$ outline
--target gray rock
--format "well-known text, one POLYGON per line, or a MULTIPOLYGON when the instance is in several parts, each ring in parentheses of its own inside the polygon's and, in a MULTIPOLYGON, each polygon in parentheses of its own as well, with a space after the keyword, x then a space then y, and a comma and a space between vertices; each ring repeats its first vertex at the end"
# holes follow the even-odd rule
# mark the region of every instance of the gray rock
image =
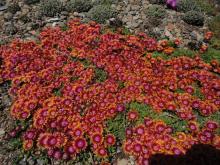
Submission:
POLYGON ((0 6, 0 11, 3 11, 7 9, 7 6, 0 6))
POLYGON ((7 95, 3 95, 2 98, 2 104, 5 106, 9 106, 11 104, 11 100, 9 96, 7 95))
POLYGON ((117 164, 124 165, 128 165, 129 163, 130 162, 126 159, 118 159, 117 162, 117 164))
POLYGON ((70 14, 66 11, 62 11, 61 14, 61 15, 68 16, 70 14))
POLYGON ((130 4, 128 5, 127 6, 125 10, 125 12, 129 12, 131 9, 131 5, 130 4))
POLYGON ((58 26, 62 26, 63 22, 53 22, 52 25, 52 27, 58 26))
POLYGON ((29 7, 23 7, 21 12, 22 12, 23 15, 28 14, 30 11, 29 7))
POLYGON ((133 5, 141 5, 141 1, 143 0, 130 0, 129 3, 133 5))
POLYGON ((20 11, 16 12, 17 13, 13 16, 17 18, 21 16, 23 14, 21 13, 23 12, 20 11))
POLYGON ((26 29, 28 31, 32 30, 32 24, 31 26, 27 26, 26 29))
POLYGON ((78 15, 82 18, 85 18, 86 14, 85 13, 81 13, 78 15))
POLYGON ((117 18, 112 18, 108 20, 108 25, 116 27, 119 27, 123 25, 121 24, 123 24, 121 20, 117 18))
POLYGON ((136 11, 140 10, 140 6, 138 5, 132 5, 131 8, 131 10, 136 11))
POLYGON ((87 14, 83 13, 74 12, 73 15, 73 16, 78 17, 85 18, 85 15, 87 14))
POLYGON ((150 6, 147 4, 143 4, 143 8, 146 9, 150 6))
POLYGON ((111 4, 112 9, 113 8, 116 8, 116 4, 111 4))
POLYGON ((44 160, 41 159, 37 159, 37 164, 40 165, 44 165, 44 160))
POLYGON ((0 136, 2 136, 6 133, 5 132, 3 129, 0 129, 0 136))
POLYGON ((51 18, 47 20, 46 21, 46 22, 51 23, 60 21, 60 18, 51 18))
POLYGON ((133 16, 138 14, 138 11, 130 11, 129 14, 133 15, 133 16))
POLYGON ((27 160, 28 165, 34 165, 35 163, 32 157, 29 157, 27 160))
POLYGON ((7 21, 9 21, 13 19, 13 14, 9 12, 8 12, 4 14, 4 19, 7 21))
POLYGON ((78 12, 74 12, 73 15, 73 16, 77 16, 75 17, 79 16, 79 13, 78 12))
POLYGON ((120 5, 120 4, 116 6, 116 10, 119 11, 123 11, 123 5, 120 5))
POLYGON ((131 22, 133 18, 132 15, 128 14, 128 15, 123 17, 122 20, 124 23, 129 22, 131 22))
POLYGON ((127 25, 128 27, 133 29, 139 27, 140 23, 135 21, 131 21, 133 22, 127 22, 127 25))
POLYGON ((192 31, 190 34, 190 36, 191 36, 193 40, 197 40, 198 41, 202 40, 203 36, 196 31, 192 31))
POLYGON ((21 165, 28 165, 26 159, 27 158, 23 158, 21 161, 20 160, 18 164, 21 165))
POLYGON ((18 30, 17 27, 15 27, 13 23, 5 23, 4 26, 4 33, 8 35, 12 35, 16 34, 18 30))
POLYGON ((27 23, 31 21, 31 19, 26 15, 21 15, 19 18, 19 20, 23 22, 23 23, 27 23))
POLYGON ((133 20, 137 20, 140 19, 140 15, 135 15, 133 18, 133 20))

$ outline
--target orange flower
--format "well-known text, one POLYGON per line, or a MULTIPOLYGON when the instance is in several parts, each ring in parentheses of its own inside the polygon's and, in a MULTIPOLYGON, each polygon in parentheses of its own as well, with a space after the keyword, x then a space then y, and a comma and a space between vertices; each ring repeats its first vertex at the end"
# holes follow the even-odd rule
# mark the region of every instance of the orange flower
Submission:
POLYGON ((174 40, 174 44, 177 46, 179 46, 181 44, 181 40, 178 38, 174 40))
POLYGON ((158 42, 160 43, 159 44, 163 47, 164 47, 168 46, 168 41, 166 40, 162 40, 158 42))
POLYGON ((31 140, 26 140, 24 141, 23 142, 23 148, 24 150, 28 150, 32 149, 33 145, 33 141, 31 140))
POLYGON ((138 119, 139 115, 137 111, 136 110, 132 110, 128 112, 127 117, 129 121, 134 121, 138 119))
POLYGON ((204 39, 209 40, 213 37, 213 32, 209 31, 205 33, 204 39))
POLYGON ((207 51, 208 47, 209 46, 205 44, 202 44, 201 48, 200 46, 200 53, 203 53, 207 51))
POLYGON ((132 151, 132 145, 126 142, 124 142, 123 145, 123 150, 126 154, 130 154, 132 151))
POLYGON ((103 138, 102 134, 98 133, 96 133, 92 135, 91 138, 92 143, 98 144, 102 144, 103 140, 103 138))
POLYGON ((168 55, 172 54, 174 52, 174 48, 172 47, 168 47, 162 51, 164 52, 164 53, 168 55))

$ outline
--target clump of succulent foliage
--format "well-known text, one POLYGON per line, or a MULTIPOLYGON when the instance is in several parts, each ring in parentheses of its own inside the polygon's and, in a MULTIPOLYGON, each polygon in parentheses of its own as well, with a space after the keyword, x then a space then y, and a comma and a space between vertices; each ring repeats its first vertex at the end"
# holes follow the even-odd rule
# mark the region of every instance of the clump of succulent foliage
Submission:
POLYGON ((117 10, 113 9, 110 5, 99 5, 95 6, 91 9, 89 11, 87 15, 90 19, 99 23, 105 23, 105 21, 111 18, 116 17, 117 12, 115 11, 117 10))
POLYGON ((58 15, 63 9, 63 4, 61 0, 44 0, 42 1, 41 2, 40 7, 40 11, 42 15, 46 16, 51 17, 58 15))
POLYGON ((21 10, 21 9, 18 3, 13 3, 9 5, 7 10, 9 10, 7 11, 13 14, 17 13, 16 12, 21 10))
POLYGON ((67 5, 66 9, 71 12, 76 12, 74 11, 79 12, 85 12, 89 11, 92 7, 92 1, 90 0, 71 0, 67 3, 66 7, 67 5))
POLYGON ((196 2, 197 1, 191 0, 179 0, 177 3, 177 11, 183 12, 194 11, 199 11, 201 10, 199 6, 196 2))
POLYGON ((146 16, 152 18, 162 19, 166 17, 166 12, 165 8, 159 5, 152 5, 148 7, 145 12, 146 16))
POLYGON ((189 11, 188 13, 187 11, 183 17, 183 20, 187 23, 191 25, 199 26, 203 26, 204 22, 204 14, 200 12, 196 11, 189 11))

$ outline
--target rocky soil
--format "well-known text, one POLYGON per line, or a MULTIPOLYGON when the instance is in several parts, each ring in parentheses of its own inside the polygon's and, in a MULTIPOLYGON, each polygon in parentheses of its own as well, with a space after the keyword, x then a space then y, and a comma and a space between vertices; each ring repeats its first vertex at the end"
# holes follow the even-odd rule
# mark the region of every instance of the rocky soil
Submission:
POLYGON ((149 9, 147 8, 153 4, 150 4, 148 0, 129 0, 127 4, 124 2, 119 3, 117 7, 118 10, 120 11, 119 18, 121 18, 126 27, 127 27, 133 31, 143 31, 150 35, 151 35, 158 38, 168 38, 172 40, 176 38, 180 38, 184 41, 184 45, 193 40, 200 41, 204 32, 208 30, 207 23, 207 21, 211 18, 207 17, 206 18, 206 22, 204 26, 202 27, 193 26, 186 23, 181 19, 183 13, 176 12, 175 10, 167 9, 166 17, 162 19, 160 23, 156 23, 150 18, 146 17, 145 11, 149 9))
MULTIPOLYGON (((141 31, 158 38, 167 38, 171 39, 180 38, 183 40, 183 44, 186 45, 190 42, 194 41, 197 42, 201 40, 203 35, 208 29, 207 22, 213 16, 206 16, 204 26, 200 27, 187 24, 181 19, 182 13, 177 12, 174 10, 168 9, 164 6, 162 7, 166 9, 166 16, 160 22, 156 23, 151 18, 147 17, 145 12, 152 4, 147 0, 119 0, 119 2, 111 6, 118 11, 117 19, 121 21, 123 26, 129 29, 130 31, 135 33, 141 31)), ((53 27, 58 25, 64 27, 67 21, 74 18, 80 18, 85 21, 89 21, 85 13, 71 12, 63 11, 59 14, 53 17, 42 16, 39 10, 40 5, 37 3, 32 5, 28 5, 22 0, 0 0, 0 45, 8 42, 15 38, 19 38, 31 40, 35 40, 41 29, 48 26, 52 26, 53 27), (11 5, 18 4, 16 10, 11 10, 11 5)), ((18 150, 12 150, 10 147, 9 142, 4 139, 5 133, 14 128, 16 122, 12 120, 9 114, 9 109, 12 101, 10 97, 7 93, 10 85, 9 83, 0 84, 0 161, 2 165, 8 165, 13 164, 13 162, 21 152, 18 150)), ((35 160, 32 158, 24 158, 17 164, 37 164, 39 165, 45 162, 41 159, 35 160)), ((134 164, 129 162, 134 162, 131 160, 127 160, 123 159, 118 162, 120 164, 134 164)), ((51 162, 51 164, 61 164, 58 162, 51 162)), ((112 21, 106 20, 107 25, 112 21)), ((64 4, 69 0, 62 0, 64 4)))
MULTIPOLYGON (((156 23, 152 18, 147 17, 145 12, 151 4, 150 4, 149 0, 118 0, 118 3, 112 5, 118 12, 117 18, 122 22, 123 26, 127 27, 132 32, 143 31, 150 35, 162 38, 167 37, 173 39, 178 37, 183 39, 184 43, 188 44, 187 43, 192 40, 200 40, 204 32, 208 30, 207 23, 211 16, 206 16, 205 21, 205 25, 201 27, 198 27, 186 24, 181 18, 183 13, 180 13, 170 9, 168 9, 165 6, 162 6, 167 9, 166 15, 166 17, 156 23)), ((71 13, 64 10, 56 16, 52 17, 48 17, 42 16, 39 8, 40 4, 38 3, 32 5, 28 5, 22 0, 1 0, 0 9, 0 43, 4 43, 14 38, 35 39, 41 28, 48 26, 55 26, 57 25, 64 26, 67 21, 74 18, 80 18, 87 21, 86 13, 82 13, 74 12, 71 13), (17 8, 13 10, 10 9, 13 4, 18 4, 17 8)), ((62 0, 64 7, 68 0, 62 0)))

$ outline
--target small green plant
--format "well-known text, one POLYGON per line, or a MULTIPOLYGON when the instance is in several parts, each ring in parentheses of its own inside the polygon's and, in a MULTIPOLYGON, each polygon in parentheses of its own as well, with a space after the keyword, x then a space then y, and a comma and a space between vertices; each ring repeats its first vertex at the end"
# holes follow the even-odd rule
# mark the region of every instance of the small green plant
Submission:
MULTIPOLYGON (((1 39, 0 42, 0 46, 3 45, 4 45, 8 43, 8 41, 6 40, 1 39)), ((2 59, 0 57, 0 65, 2 65, 2 59)), ((1 106, 2 108, 2 105, 1 106)))
POLYGON ((51 17, 58 15, 63 9, 63 5, 61 1, 59 0, 43 0, 45 1, 41 1, 40 7, 40 11, 42 15, 46 16, 51 17))
POLYGON ((39 0, 25 0, 24 2, 29 5, 39 3, 41 1, 39 0))
POLYGON ((204 17, 203 13, 196 11, 190 11, 186 13, 185 14, 183 17, 184 22, 185 22, 191 25, 199 26, 203 26, 204 24, 204 17))
POLYGON ((100 5, 100 4, 104 5, 117 3, 119 1, 117 0, 95 0, 93 3, 94 7, 96 5, 100 5))
POLYGON ((165 18, 166 14, 166 10, 161 6, 159 5, 151 5, 153 6, 149 6, 145 12, 146 16, 149 18, 154 18, 161 19, 165 18))
POLYGON ((20 5, 19 7, 18 3, 12 3, 12 4, 8 6, 8 12, 12 13, 13 14, 17 13, 16 12, 21 10, 20 5))
POLYGON ((106 124, 108 132, 109 132, 115 135, 115 137, 119 140, 123 141, 125 138, 125 130, 128 124, 126 118, 126 113, 121 113, 119 114, 114 118, 110 120, 107 121, 106 124))
MULTIPOLYGON (((196 115, 196 119, 200 126, 200 128, 203 128, 206 122, 211 120, 212 121, 219 123, 220 119, 220 112, 216 112, 207 117, 202 116, 198 111, 196 111, 192 112, 196 115)), ((217 134, 220 134, 220 128, 217 129, 217 134)))
POLYGON ((199 6, 196 2, 197 1, 191 0, 179 0, 177 4, 177 11, 183 12, 194 11, 199 11, 201 10, 199 6))
POLYGON ((95 80, 98 82, 104 82, 107 78, 107 72, 102 69, 100 69, 96 68, 95 71, 95 80))
POLYGON ((209 23, 209 27, 212 32, 213 32, 215 37, 220 39, 220 14, 216 16, 211 19, 209 23))
POLYGON ((62 96, 63 83, 60 87, 52 89, 54 90, 52 91, 55 96, 62 96))
POLYGON ((167 56, 165 53, 161 52, 153 52, 152 57, 155 58, 159 57, 165 60, 171 59, 170 58, 170 56, 167 56))
POLYGON ((173 57, 177 57, 186 56, 192 58, 195 56, 196 52, 192 50, 188 49, 181 48, 177 48, 172 55, 173 57))
POLYGON ((198 98, 202 100, 206 99, 205 98, 205 96, 201 93, 201 89, 200 89, 198 84, 193 84, 195 90, 193 95, 198 98))
POLYGON ((99 23, 105 23, 105 21, 116 16, 117 12, 113 8, 112 9, 110 5, 99 5, 95 6, 91 9, 90 10, 87 15, 88 15, 88 16, 90 19, 99 23))
POLYGON ((209 63, 213 60, 215 59, 216 60, 219 62, 220 62, 220 50, 217 50, 213 48, 209 48, 208 51, 201 55, 202 59, 207 63, 209 63))
POLYGON ((176 114, 172 113, 169 111, 165 111, 160 113, 156 113, 151 107, 145 104, 141 104, 136 102, 132 102, 131 104, 130 102, 130 108, 133 109, 137 110, 140 116, 136 124, 140 124, 144 122, 144 118, 146 117, 150 117, 150 118, 158 120, 162 120, 167 124, 174 128, 174 132, 184 131, 187 124, 187 122, 183 120, 180 120, 176 114))
POLYGON ((180 48, 176 48, 176 49, 171 56, 167 56, 165 53, 161 52, 153 52, 152 57, 157 58, 155 57, 160 57, 165 60, 166 60, 178 57, 184 56, 192 58, 195 56, 196 52, 192 50, 188 49, 180 48))
POLYGON ((220 50, 220 39, 215 37, 211 40, 211 47, 216 49, 219 50, 220 50))
POLYGON ((13 35, 17 33, 18 31, 17 27, 12 23, 11 23, 4 28, 4 33, 8 35, 13 35))
POLYGON ((210 15, 213 15, 215 12, 215 6, 214 2, 213 2, 210 0, 195 0, 196 4, 200 7, 201 11, 202 11, 210 15))
POLYGON ((122 34, 127 35, 131 35, 132 34, 129 28, 125 27, 123 27, 122 30, 122 34))
POLYGON ((156 115, 156 114, 152 109, 151 107, 145 104, 141 104, 137 102, 132 102, 129 104, 129 108, 132 109, 138 110, 137 111, 139 114, 139 118, 137 122, 137 124, 143 123, 144 122, 144 118, 147 117, 155 117, 156 115))
POLYGON ((67 4, 67 8, 66 6, 67 11, 72 12, 76 11, 77 12, 85 12, 89 11, 92 7, 92 1, 90 0, 70 0, 67 4))
POLYGON ((8 144, 9 146, 9 150, 14 150, 22 147, 22 143, 20 138, 14 138, 10 140, 8 144))

